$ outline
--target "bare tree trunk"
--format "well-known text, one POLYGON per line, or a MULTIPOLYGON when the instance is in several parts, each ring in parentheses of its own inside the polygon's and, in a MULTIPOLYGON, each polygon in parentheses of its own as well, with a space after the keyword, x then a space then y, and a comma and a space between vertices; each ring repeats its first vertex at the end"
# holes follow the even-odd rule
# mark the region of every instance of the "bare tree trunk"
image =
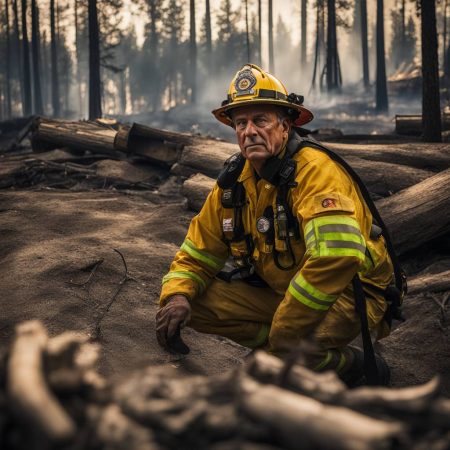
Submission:
POLYGON ((25 116, 28 116, 32 114, 32 104, 31 81, 31 76, 29 48, 29 44, 27 32, 27 0, 22 0, 22 9, 21 13, 22 25, 22 33, 23 53, 23 57, 24 65, 23 63, 24 73, 24 102, 23 107, 25 116))
POLYGON ((93 120, 102 117, 101 94, 100 65, 99 27, 97 12, 97 0, 88 0, 88 13, 89 35, 89 120, 93 120))
POLYGON ((211 21, 210 0, 206 0, 205 24, 206 43, 207 63, 210 68, 212 61, 212 38, 211 21))
POLYGON ((34 110, 36 114, 41 115, 44 113, 42 95, 42 91, 40 75, 40 54, 39 31, 39 26, 38 11, 37 7, 36 0, 32 0, 32 51, 33 73, 34 101, 34 110))
POLYGON ((250 47, 249 25, 248 12, 248 0, 245 0, 245 11, 246 31, 246 36, 247 56, 247 60, 249 63, 251 62, 250 47))
POLYGON ((195 5, 195 0, 190 0, 190 60, 191 94, 191 102, 195 104, 197 100, 197 55, 196 32, 195 5))
POLYGON ((273 0, 269 0, 268 5, 268 24, 269 28, 268 32, 269 40, 269 70, 273 75, 275 71, 274 55, 273 38, 273 0))
POLYGON ((446 58, 447 40, 447 14, 448 0, 444 0, 442 8, 443 20, 443 31, 442 52, 442 62, 444 70, 445 72, 445 68, 447 64, 446 58))
POLYGON ((24 108, 23 101, 24 103, 24 86, 23 71, 22 48, 20 40, 19 20, 17 4, 17 0, 13 0, 14 27, 14 47, 18 69, 18 73, 20 88, 20 103, 22 111, 22 114, 24 114, 23 110, 24 108))
POLYGON ((382 112, 388 111, 389 107, 388 105, 387 82, 386 78, 385 55, 384 32, 384 0, 377 0, 377 14, 376 31, 377 53, 376 92, 376 107, 377 111, 382 112))
MULTIPOLYGON (((150 51, 152 60, 155 61, 157 60, 157 43, 158 35, 156 31, 156 26, 157 14, 155 0, 150 0, 150 34, 151 38, 150 51)), ((150 97, 153 111, 156 111, 159 105, 159 100, 158 92, 160 85, 160 81, 158 72, 153 74, 155 81, 155 85, 151 91, 150 97)), ((169 93, 171 92, 169 82, 169 93)), ((157 67, 156 65, 153 67, 157 67)))
POLYGON ((312 79, 311 84, 311 89, 315 89, 316 85, 316 79, 320 57, 320 0, 316 0, 316 35, 315 50, 314 63, 312 79))
POLYGON ((307 64, 307 0, 301 0, 301 64, 303 71, 307 64))
POLYGON ((74 0, 74 11, 75 33, 75 37, 76 59, 76 77, 77 81, 78 103, 78 110, 79 116, 83 116, 83 100, 82 96, 81 75, 80 58, 81 52, 79 38, 79 33, 78 10, 78 0, 74 0))
POLYGON ((327 90, 330 91, 336 90, 339 86, 339 75, 337 42, 336 27, 336 13, 335 0, 327 0, 328 10, 327 37, 327 55, 326 70, 327 90))
POLYGON ((367 14, 367 0, 360 0, 361 2, 360 6, 361 18, 361 37, 362 55, 363 77, 364 86, 367 87, 369 86, 369 71, 368 48, 368 37, 367 14))
POLYGON ((9 17, 9 1, 5 0, 5 10, 6 32, 6 37, 5 41, 6 45, 6 114, 7 118, 11 118, 12 114, 11 89, 11 69, 10 65, 11 55, 10 36, 9 17))
POLYGON ((262 7, 261 0, 258 0, 258 51, 259 65, 262 66, 262 7))
POLYGON ((435 0, 421 0, 421 27, 422 49, 422 90, 423 94, 422 101, 423 133, 423 140, 429 142, 441 142, 441 121, 438 66, 438 50, 436 20, 436 11, 435 0))
POLYGON ((53 117, 60 117, 60 109, 59 86, 58 74, 57 59, 57 45, 56 38, 55 15, 55 0, 50 0, 50 17, 51 39, 51 75, 52 73, 51 82, 52 103, 53 113, 53 117))

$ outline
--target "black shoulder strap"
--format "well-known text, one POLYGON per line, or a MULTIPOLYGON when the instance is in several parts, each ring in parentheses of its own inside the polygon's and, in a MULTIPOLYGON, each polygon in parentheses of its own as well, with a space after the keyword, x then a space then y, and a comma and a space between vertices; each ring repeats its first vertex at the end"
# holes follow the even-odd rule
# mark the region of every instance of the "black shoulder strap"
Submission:
POLYGON ((226 160, 223 168, 219 174, 217 181, 220 188, 225 189, 231 189, 236 184, 238 179, 241 174, 245 164, 245 159, 239 151, 226 160))
POLYGON ((395 284, 401 293, 403 291, 404 283, 403 271, 400 266, 397 255, 392 242, 389 232, 380 215, 378 210, 375 205, 366 186, 354 169, 340 156, 334 152, 313 139, 299 138, 303 141, 299 144, 303 147, 308 146, 312 147, 324 152, 332 159, 341 165, 349 174, 357 184, 361 192, 366 203, 370 210, 372 215, 375 220, 377 225, 381 227, 383 235, 385 239, 389 255, 392 261, 394 270, 395 284))

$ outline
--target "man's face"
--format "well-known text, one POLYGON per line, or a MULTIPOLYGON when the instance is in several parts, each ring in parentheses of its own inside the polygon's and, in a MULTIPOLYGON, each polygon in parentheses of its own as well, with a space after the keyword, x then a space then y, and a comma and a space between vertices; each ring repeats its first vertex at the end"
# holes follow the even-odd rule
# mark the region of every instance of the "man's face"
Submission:
POLYGON ((276 106, 266 105, 253 105, 238 108, 234 111, 232 116, 239 146, 244 157, 257 169, 261 168, 267 159, 278 154, 281 151, 283 143, 287 138, 290 127, 289 119, 280 120, 277 114, 279 110, 276 106))

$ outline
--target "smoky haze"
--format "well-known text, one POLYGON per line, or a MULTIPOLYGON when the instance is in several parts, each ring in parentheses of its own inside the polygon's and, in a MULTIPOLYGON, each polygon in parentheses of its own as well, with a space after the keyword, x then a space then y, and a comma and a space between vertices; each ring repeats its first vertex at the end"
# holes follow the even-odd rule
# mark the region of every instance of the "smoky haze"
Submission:
MULTIPOLYGON (((221 104, 234 73, 249 60, 269 70, 268 19, 269 1, 248 0, 248 22, 250 49, 247 45, 245 2, 211 0, 210 8, 211 52, 208 47, 205 1, 148 0, 144 1, 118 0, 96 0, 100 37, 101 91, 103 115, 185 131, 199 132, 230 138, 232 134, 216 123, 210 111, 221 104), (195 41, 191 37, 191 3, 195 5, 195 41), (259 51, 259 20, 261 20, 261 55, 259 51)), ((382 132, 391 129, 393 114, 405 112, 420 112, 420 90, 397 92, 395 85, 389 86, 391 100, 389 112, 374 116, 376 53, 375 30, 375 2, 369 0, 367 34, 370 84, 364 88, 362 80, 360 1, 336 1, 336 35, 340 81, 332 88, 327 85, 325 64, 328 44, 329 13, 325 0, 284 0, 273 2, 274 74, 283 81, 288 91, 304 95, 306 106, 314 111, 316 118, 310 127, 333 126, 352 133, 368 126, 367 132, 382 132), (306 59, 302 61, 302 13, 306 22, 306 59)), ((64 1, 58 2, 56 14, 57 66, 59 89, 60 117, 77 119, 88 117, 89 65, 88 0, 64 1)), ((385 1, 384 16, 386 59, 388 77, 400 72, 409 73, 420 66, 417 17, 414 3, 407 2, 402 12, 402 1, 385 1), (399 21, 407 23, 402 36, 398 37, 399 21)), ((39 15, 40 67, 44 114, 53 115, 49 0, 38 0, 39 15)), ((22 115, 19 53, 12 52, 12 72, 10 76, 13 117, 22 115)), ((15 23, 13 9, 10 5, 9 22, 11 42, 14 42, 15 23)), ((7 116, 5 104, 6 94, 2 87, 2 116, 7 116)), ((6 36, 3 28, 1 36, 1 48, 4 53, 6 36)), ((442 15, 438 20, 438 26, 443 27, 442 15)), ((19 44, 24 42, 19 32, 19 44)), ((36 94, 32 99, 36 108, 36 94)))

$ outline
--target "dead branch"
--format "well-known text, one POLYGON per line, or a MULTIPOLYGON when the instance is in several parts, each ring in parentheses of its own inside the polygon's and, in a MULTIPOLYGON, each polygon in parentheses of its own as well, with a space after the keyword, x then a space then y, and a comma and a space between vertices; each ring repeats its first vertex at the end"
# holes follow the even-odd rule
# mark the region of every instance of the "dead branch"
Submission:
POLYGON ((67 283, 75 286, 79 286, 85 288, 89 283, 93 277, 98 268, 104 261, 104 259, 102 258, 94 263, 91 270, 89 275, 85 282, 78 283, 74 282, 71 280, 67 283))
POLYGON ((52 442, 67 442, 74 438, 76 431, 76 425, 50 391, 45 381, 42 362, 47 340, 47 332, 40 321, 29 321, 16 326, 16 337, 12 346, 8 366, 8 381, 7 390, 13 409, 19 419, 27 421, 30 426, 42 434, 52 442))
POLYGON ((127 264, 124 256, 118 249, 112 249, 120 255, 124 268, 124 274, 122 278, 119 282, 117 288, 100 317, 96 320, 94 333, 93 334, 93 339, 99 339, 101 336, 101 323, 106 315, 107 315, 111 307, 115 301, 125 283, 130 280, 137 281, 129 275, 128 270, 127 264))

